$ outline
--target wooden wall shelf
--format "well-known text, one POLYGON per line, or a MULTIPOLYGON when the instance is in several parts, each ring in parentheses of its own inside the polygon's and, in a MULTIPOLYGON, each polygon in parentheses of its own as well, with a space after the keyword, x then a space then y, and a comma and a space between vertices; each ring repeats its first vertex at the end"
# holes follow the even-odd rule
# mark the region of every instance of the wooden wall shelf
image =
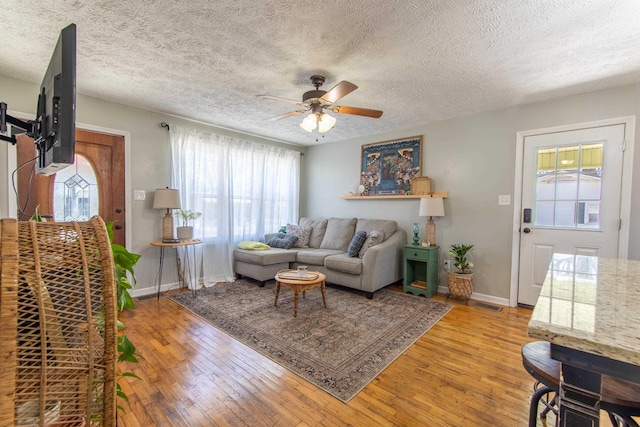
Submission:
POLYGON ((448 191, 440 191, 438 192, 433 192, 428 194, 412 195, 382 195, 364 196, 352 195, 346 194, 341 196, 342 199, 349 200, 361 200, 384 199, 395 199, 393 200, 402 199, 417 199, 430 196, 437 197, 448 198, 448 191))

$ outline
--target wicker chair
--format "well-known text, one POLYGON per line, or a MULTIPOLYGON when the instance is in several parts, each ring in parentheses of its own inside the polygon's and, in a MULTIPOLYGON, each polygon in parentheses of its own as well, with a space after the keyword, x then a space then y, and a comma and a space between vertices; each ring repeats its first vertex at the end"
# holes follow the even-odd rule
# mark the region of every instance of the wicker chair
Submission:
POLYGON ((116 407, 117 317, 114 266, 111 248, 104 223, 98 216, 86 222, 19 222, 9 219, 0 220, 0 426, 28 425, 49 426, 116 425, 116 407))

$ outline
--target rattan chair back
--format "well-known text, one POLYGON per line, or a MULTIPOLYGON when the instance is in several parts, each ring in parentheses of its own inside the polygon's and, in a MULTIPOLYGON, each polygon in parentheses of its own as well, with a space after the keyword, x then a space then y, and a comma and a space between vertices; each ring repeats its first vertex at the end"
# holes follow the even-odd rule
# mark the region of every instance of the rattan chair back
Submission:
POLYGON ((117 314, 114 266, 111 248, 104 222, 97 216, 86 222, 20 222, 4 219, 0 225, 1 283, 0 292, 0 427, 17 425, 58 426, 105 425, 115 426, 116 408, 117 314))

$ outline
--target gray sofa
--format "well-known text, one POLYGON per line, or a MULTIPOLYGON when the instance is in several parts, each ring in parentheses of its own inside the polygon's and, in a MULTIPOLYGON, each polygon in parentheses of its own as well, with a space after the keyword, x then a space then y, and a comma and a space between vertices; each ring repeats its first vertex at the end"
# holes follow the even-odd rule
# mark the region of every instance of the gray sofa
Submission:
MULTIPOLYGON (((246 276, 261 282, 262 287, 267 280, 273 279, 276 273, 283 269, 296 268, 300 265, 306 265, 310 271, 318 271, 326 274, 327 282, 363 291, 368 298, 372 298, 375 291, 402 279, 402 259, 403 247, 406 243, 406 234, 404 230, 398 229, 396 221, 376 219, 348 218, 332 218, 321 220, 314 220, 307 218, 300 218, 299 228, 305 230, 311 229, 308 239, 300 239, 303 247, 293 247, 289 249, 272 248, 267 250, 234 249, 234 271, 239 277, 246 276), (365 241, 365 250, 358 256, 349 256, 348 249, 355 232, 364 231, 370 239, 383 240, 368 248, 369 243, 365 241)), ((269 241, 274 235, 266 235, 265 242, 269 241)))

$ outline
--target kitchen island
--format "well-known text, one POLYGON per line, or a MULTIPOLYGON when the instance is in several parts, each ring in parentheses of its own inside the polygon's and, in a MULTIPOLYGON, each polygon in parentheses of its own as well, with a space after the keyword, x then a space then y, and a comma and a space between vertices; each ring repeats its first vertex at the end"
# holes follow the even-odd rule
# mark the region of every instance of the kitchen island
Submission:
POLYGON ((554 254, 528 326, 528 336, 551 342, 551 356, 562 363, 562 380, 560 384, 560 406, 559 417, 563 426, 599 425, 599 403, 601 399, 602 376, 607 375, 640 384, 640 274, 640 261, 601 258, 597 257, 565 254, 554 254))

